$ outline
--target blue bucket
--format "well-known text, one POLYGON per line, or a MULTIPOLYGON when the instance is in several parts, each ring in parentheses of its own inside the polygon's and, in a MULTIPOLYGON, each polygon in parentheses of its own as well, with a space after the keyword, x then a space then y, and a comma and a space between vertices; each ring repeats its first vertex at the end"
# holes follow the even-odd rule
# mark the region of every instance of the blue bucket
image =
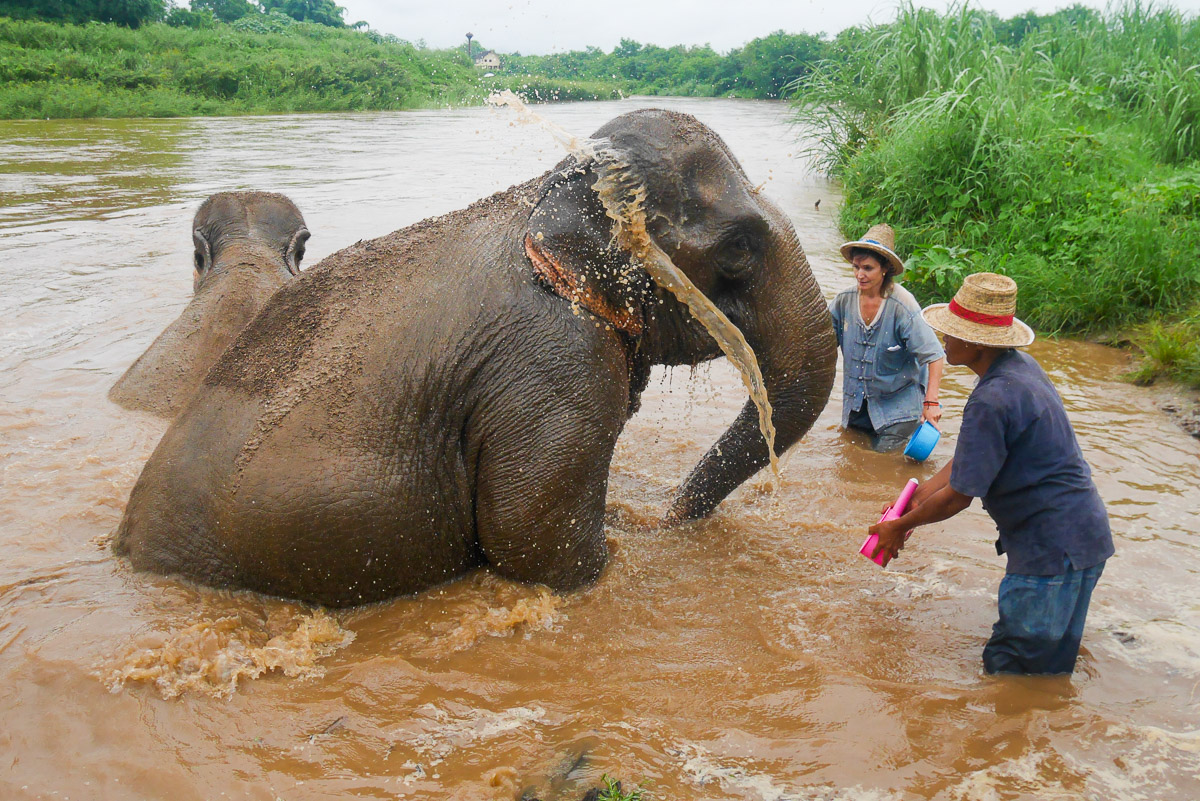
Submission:
POLYGON ((904 455, 919 462, 925 460, 930 455, 940 438, 940 432, 930 421, 923 421, 921 425, 915 430, 903 452, 904 455))

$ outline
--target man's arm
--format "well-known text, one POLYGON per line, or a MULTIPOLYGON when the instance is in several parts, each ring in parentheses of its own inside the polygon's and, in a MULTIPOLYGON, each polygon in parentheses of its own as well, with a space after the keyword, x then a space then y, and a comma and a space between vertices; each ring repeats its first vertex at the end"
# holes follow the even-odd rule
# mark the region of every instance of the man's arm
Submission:
POLYGON ((947 520, 971 505, 973 497, 958 492, 949 486, 949 464, 927 483, 931 485, 942 479, 941 487, 928 493, 919 505, 897 519, 878 523, 870 527, 868 533, 878 535, 877 545, 871 556, 873 558, 882 551, 895 558, 903 548, 905 543, 904 533, 921 525, 947 520))
POLYGON ((951 459, 931 478, 918 486, 913 495, 910 504, 910 511, 920 506, 935 493, 944 487, 948 486, 954 460, 951 459))

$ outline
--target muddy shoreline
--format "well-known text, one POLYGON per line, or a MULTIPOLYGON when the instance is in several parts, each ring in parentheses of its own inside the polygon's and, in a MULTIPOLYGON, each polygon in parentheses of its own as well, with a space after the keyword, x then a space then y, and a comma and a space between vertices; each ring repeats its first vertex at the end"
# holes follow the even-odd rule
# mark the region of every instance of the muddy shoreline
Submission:
POLYGON ((1195 438, 1200 438, 1200 392, 1190 391, 1190 395, 1181 395, 1168 399, 1159 401, 1158 406, 1185 431, 1195 438))

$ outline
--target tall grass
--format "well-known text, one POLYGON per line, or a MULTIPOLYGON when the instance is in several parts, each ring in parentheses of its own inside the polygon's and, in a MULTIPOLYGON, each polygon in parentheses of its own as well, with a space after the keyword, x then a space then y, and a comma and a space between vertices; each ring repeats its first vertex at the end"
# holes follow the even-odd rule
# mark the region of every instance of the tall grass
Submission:
POLYGON ((927 302, 947 300, 966 274, 984 269, 1012 275, 1020 284, 1020 315, 1044 331, 1102 334, 1185 313, 1200 287, 1200 66, 1200 21, 1133 2, 1106 15, 1080 11, 1029 33, 1016 46, 1000 42, 992 15, 964 6, 942 15, 905 6, 895 22, 842 35, 854 47, 841 62, 825 62, 797 92, 798 116, 818 135, 814 155, 845 183, 845 198, 839 221, 846 235, 858 235, 874 221, 888 221, 897 227, 899 247, 912 255, 905 283, 927 302))

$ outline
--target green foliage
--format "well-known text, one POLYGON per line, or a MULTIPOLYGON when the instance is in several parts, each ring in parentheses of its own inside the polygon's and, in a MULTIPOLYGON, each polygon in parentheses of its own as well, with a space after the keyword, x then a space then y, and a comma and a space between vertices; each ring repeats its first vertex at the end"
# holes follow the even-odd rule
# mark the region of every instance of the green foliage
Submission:
POLYGON ((598 801, 650 801, 650 796, 646 794, 641 784, 628 792, 624 791, 620 782, 607 774, 603 774, 602 779, 604 787, 596 797, 598 801))
POLYGON ((1163 376, 1200 389, 1200 306, 1196 306, 1190 315, 1173 323, 1154 322, 1142 327, 1134 333, 1132 340, 1146 355, 1141 365, 1127 377, 1138 384, 1150 384, 1163 376))
POLYGON ((506 74, 530 74, 565 80, 606 83, 625 94, 708 96, 734 96, 764 98, 781 97, 785 87, 804 76, 815 63, 825 56, 826 43, 819 37, 806 34, 794 35, 778 31, 722 56, 708 46, 665 48, 624 39, 608 54, 596 47, 546 56, 502 56, 502 72, 506 74))
POLYGON ((83 23, 91 21, 108 22, 132 28, 136 28, 147 23, 163 19, 167 10, 167 0, 0 0, 0 15, 20 19, 33 19, 77 23, 83 23))
POLYGON ((190 0, 190 9, 195 12, 209 12, 213 18, 219 21, 228 23, 251 15, 260 13, 259 7, 248 0, 190 0))
POLYGON ((135 31, 111 25, 74 26, 0 19, 0 118, 163 116, 366 109, 396 109, 481 101, 488 91, 460 52, 420 50, 400 41, 375 41, 363 33, 299 22, 275 13, 249 15, 230 25, 196 28, 152 24, 135 31))
MULTIPOLYGON (((871 223, 888 220, 897 228, 899 249, 912 254, 904 283, 926 302, 945 301, 969 272, 987 270, 1013 275, 1021 289, 1019 314, 1041 330, 1072 332, 1112 331, 1151 319, 1181 315, 1200 289, 1200 271, 1195 269, 1200 233, 1200 23, 1170 10, 1155 10, 1133 2, 1106 15, 1076 6, 1047 16, 1027 15, 1006 22, 964 5, 943 15, 906 6, 894 23, 842 32, 834 41, 834 57, 820 64, 799 91, 797 115, 820 140, 814 155, 845 183, 845 200, 839 220, 845 234, 858 235, 871 223)), ((1149 328, 1140 341, 1171 363, 1171 375, 1190 376, 1182 365, 1198 365, 1196 350, 1168 348, 1192 325, 1149 328)))
POLYGON ((216 21, 211 11, 204 9, 197 10, 185 9, 181 7, 173 7, 167 12, 164 22, 168 25, 174 27, 205 28, 215 27, 216 21))
POLYGON ((346 27, 343 18, 346 9, 329 0, 261 0, 262 9, 266 12, 278 11, 297 21, 304 22, 309 22, 332 27, 346 27))
POLYGON ((731 91, 737 88, 749 88, 753 97, 776 98, 785 96, 785 89, 790 86, 798 86, 807 76, 818 62, 826 57, 827 44, 820 37, 807 34, 792 35, 780 30, 766 37, 753 40, 742 48, 732 51, 727 59, 731 62, 723 71, 721 84, 724 90, 731 91))

